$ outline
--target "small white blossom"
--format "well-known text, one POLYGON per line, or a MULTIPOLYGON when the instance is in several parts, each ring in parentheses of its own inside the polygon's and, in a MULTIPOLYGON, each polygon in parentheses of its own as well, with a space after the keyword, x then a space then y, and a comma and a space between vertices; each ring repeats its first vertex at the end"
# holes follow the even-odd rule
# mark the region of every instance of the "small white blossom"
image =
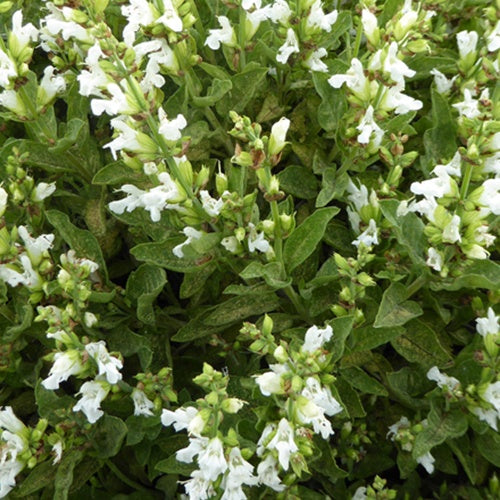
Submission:
POLYGON ((372 56, 369 66, 368 66, 370 70, 375 70, 382 69, 383 72, 390 75, 391 80, 397 84, 399 89, 400 90, 404 88, 405 81, 405 77, 413 77, 416 73, 415 71, 410 69, 398 56, 398 45, 396 42, 392 42, 387 51, 380 49, 372 56))
POLYGON ((266 396, 270 396, 272 394, 283 394, 284 392, 282 379, 281 374, 273 372, 266 372, 262 374, 255 376, 255 381, 259 386, 261 393, 266 396))
POLYGON ((36 186, 33 198, 33 201, 38 202, 42 201, 53 194, 56 190, 56 182, 49 183, 41 182, 36 186))
POLYGON ((325 14, 322 8, 322 4, 321 0, 315 0, 311 7, 311 9, 307 19, 306 26, 309 28, 314 28, 316 27, 330 33, 332 25, 336 22, 339 13, 335 10, 328 14, 325 14))
POLYGON ((187 238, 184 242, 176 246, 172 249, 172 253, 177 257, 182 259, 184 256, 183 247, 190 244, 193 240, 197 240, 201 238, 204 233, 193 228, 188 226, 183 229, 183 233, 187 238))
POLYGON ((442 266, 443 262, 441 254, 434 248, 430 246, 427 253, 428 257, 426 263, 427 265, 436 271, 440 272, 442 270, 442 266))
POLYGON ((234 236, 228 236, 230 237, 226 237, 221 240, 221 244, 225 249, 231 253, 236 253, 239 247, 239 243, 236 237, 234 236))
POLYGON ((485 180, 482 185, 483 191, 479 199, 479 204, 485 207, 485 215, 490 212, 496 215, 500 215, 500 178, 494 178, 485 180))
POLYGON ((497 23, 494 28, 491 32, 486 38, 487 44, 487 48, 489 52, 496 52, 499 48, 500 50, 500 21, 497 21, 497 23))
POLYGON ((284 418, 282 418, 279 423, 274 436, 267 445, 267 449, 272 450, 276 450, 278 454, 278 460, 281 466, 285 471, 289 469, 290 456, 299 450, 295 442, 293 429, 288 421, 284 418))
POLYGON ((324 411, 326 415, 333 416, 343 411, 342 407, 339 403, 333 396, 329 388, 325 387, 322 387, 318 380, 313 377, 308 377, 306 380, 305 387, 302 391, 301 395, 312 401, 324 411))
POLYGON ((328 342, 331 338, 333 334, 332 326, 328 325, 322 329, 314 325, 308 329, 305 335, 304 342, 301 348, 302 352, 308 352, 310 353, 322 348, 324 344, 328 342))
POLYGON ((434 76, 434 82, 436 86, 438 93, 443 95, 447 95, 450 91, 452 87, 454 82, 459 75, 456 75, 450 80, 447 79, 445 75, 435 68, 430 71, 430 74, 434 76))
POLYGON ((211 217, 217 217, 220 213, 220 212, 224 205, 224 201, 220 198, 216 199, 210 196, 209 192, 205 190, 201 190, 199 193, 202 202, 202 206, 205 212, 211 217))
POLYGON ((257 468, 257 474, 259 482, 270 488, 271 488, 275 491, 280 492, 285 489, 285 485, 281 481, 278 474, 278 464, 276 460, 272 454, 268 454, 264 460, 260 462, 257 468))
POLYGON ((0 408, 0 429, 6 430, 14 434, 21 433, 26 427, 22 421, 16 416, 11 406, 8 406, 0 408))
POLYGON ((161 421, 164 426, 168 426, 173 425, 177 432, 184 429, 187 429, 189 433, 198 436, 200 435, 204 425, 200 427, 191 425, 199 415, 199 411, 193 406, 189 406, 184 408, 178 408, 177 410, 173 411, 166 409, 162 409, 161 421), (194 427, 198 427, 195 430, 194 427))
POLYGON ((209 439, 205 437, 189 437, 189 445, 185 448, 181 449, 176 452, 176 459, 181 462, 186 463, 191 463, 198 454, 207 447, 209 439))
POLYGON ((366 88, 370 85, 364 73, 363 67, 361 63, 357 58, 353 58, 351 62, 351 66, 345 74, 338 74, 334 75, 328 79, 328 83, 334 88, 338 89, 345 83, 348 88, 353 91, 354 94, 359 95, 364 95, 366 88))
POLYGON ((435 381, 440 388, 446 387, 449 391, 454 391, 460 387, 460 382, 455 377, 451 377, 445 374, 441 373, 436 365, 428 370, 427 374, 427 378, 430 380, 435 381))
POLYGON ((141 390, 135 387, 132 392, 132 397, 134 404, 134 416, 154 416, 153 410, 154 408, 154 403, 148 399, 145 393, 141 390))
POLYGON ((482 396, 484 400, 491 404, 495 409, 500 416, 500 380, 494 383, 490 383, 484 392, 482 396))
POLYGON ((96 315, 88 311, 84 313, 84 324, 89 328, 90 328, 99 322, 97 318, 96 315))
POLYGON ((252 486, 258 484, 258 479, 253 474, 253 466, 242 457, 240 449, 237 447, 233 447, 229 453, 228 462, 228 470, 222 481, 221 486, 224 492, 224 494, 220 500, 228 500, 245 499, 246 497, 243 492, 242 487, 244 485, 252 486))
MULTIPOLYGON (((141 111, 139 105, 129 94, 131 94, 128 90, 124 91, 117 83, 109 83, 107 86, 107 90, 111 96, 111 98, 94 98, 91 102, 91 110, 94 115, 99 116, 105 113, 111 116, 119 115, 121 114, 132 115, 141 111)), ((127 86, 123 81, 122 85, 127 86)))
POLYGON ((51 102, 56 95, 61 93, 65 91, 66 87, 66 82, 63 76, 59 75, 54 75, 55 68, 52 66, 47 66, 44 70, 44 74, 40 82, 38 90, 38 100, 40 105, 44 106, 51 102))
POLYGON ((55 464, 59 463, 62 457, 63 447, 63 442, 59 439, 52 447, 52 451, 54 454, 54 458, 52 464, 55 465, 55 464))
POLYGON ((221 44, 229 46, 234 46, 236 42, 236 36, 234 30, 231 25, 229 19, 225 16, 217 16, 217 19, 222 29, 213 29, 209 30, 209 35, 206 40, 205 43, 210 49, 215 50, 219 49, 221 44))
POLYGON ((320 434, 324 440, 325 439, 334 434, 330 421, 324 416, 324 410, 317 405, 311 400, 303 396, 299 396, 296 401, 297 417, 302 424, 312 424, 315 433, 320 434))
POLYGON ((146 0, 129 0, 128 4, 121 7, 122 14, 129 20, 123 31, 123 40, 128 46, 133 45, 135 38, 135 34, 139 29, 140 26, 147 26, 153 24, 155 19, 150 3, 146 0))
POLYGON ((178 114, 177 117, 172 120, 168 120, 165 112, 163 108, 159 108, 158 113, 160 124, 159 131, 162 136, 168 141, 175 141, 179 140, 182 136, 181 130, 187 126, 187 122, 182 114, 178 114))
POLYGON ((228 469, 228 464, 225 458, 223 444, 219 438, 215 437, 208 442, 206 446, 198 454, 198 463, 203 475, 205 479, 214 481, 228 469))
POLYGON ((156 20, 156 24, 162 24, 170 29, 175 32, 180 32, 183 30, 183 26, 182 21, 173 5, 172 0, 163 0, 163 4, 164 12, 161 17, 156 20))
POLYGON ((186 494, 187 494, 190 500, 207 500, 215 495, 215 491, 213 487, 213 483, 211 480, 207 480, 203 475, 202 471, 196 470, 191 473, 191 479, 183 482, 186 494))
POLYGON ((360 234, 352 243, 354 246, 358 247, 362 244, 367 247, 370 247, 379 243, 378 238, 378 229, 376 223, 374 219, 370 219, 367 229, 360 234))
POLYGON ((470 119, 478 118, 481 114, 478 106, 479 101, 472 98, 472 95, 470 89, 464 89, 464 101, 452 105, 452 107, 456 108, 461 116, 464 116, 470 119))
POLYGON ((460 227, 461 219, 457 214, 453 215, 451 220, 446 226, 443 230, 442 238, 443 242, 452 243, 461 242, 460 227))
POLYGON ((406 429, 410 427, 410 423, 407 417, 405 416, 401 416, 399 420, 395 423, 392 425, 388 427, 388 431, 386 437, 391 439, 391 441, 395 441, 396 437, 401 429, 406 429))
POLYGON ((287 117, 282 117, 278 122, 274 123, 271 129, 271 133, 269 138, 268 149, 268 154, 271 155, 279 154, 283 149, 286 143, 286 135, 290 125, 290 121, 287 117))
POLYGON ((123 363, 117 358, 109 354, 106 348, 106 344, 103 340, 98 342, 90 343, 85 346, 85 349, 91 358, 95 360, 98 366, 98 375, 104 375, 107 381, 112 385, 118 383, 122 378, 122 374, 118 371, 123 367, 123 363))
POLYGON ((368 497, 367 496, 366 494, 367 488, 363 486, 359 486, 355 491, 354 494, 351 499, 352 500, 364 500, 368 497))
POLYGON ((312 71, 321 72, 327 72, 329 67, 320 59, 327 55, 327 51, 324 47, 320 47, 318 50, 312 51, 304 62, 304 65, 312 71))
POLYGON ((36 238, 32 237, 25 226, 18 226, 18 235, 22 238, 27 253, 33 265, 37 266, 41 262, 43 254, 48 251, 52 247, 55 236, 52 234, 43 234, 36 238))
POLYGON ((249 223, 248 228, 250 229, 248 237, 248 247, 251 254, 257 250, 260 252, 265 253, 271 249, 269 242, 265 238, 264 232, 257 233, 254 223, 249 223))
POLYGON ((53 366, 52 367, 47 378, 42 381, 42 385, 47 389, 52 390, 58 389, 61 382, 66 381, 70 376, 82 373, 84 369, 81 359, 81 355, 79 351, 75 349, 71 349, 64 352, 59 352, 55 353, 53 366))
POLYGON ((93 424, 105 414, 100 408, 101 403, 105 399, 109 392, 109 386, 98 381, 87 381, 82 385, 78 394, 80 394, 81 398, 73 408, 74 412, 82 411, 86 416, 89 423, 93 424))
POLYGON ((434 471, 434 464, 435 460, 433 456, 432 456, 430 452, 428 452, 423 455, 419 457, 416 458, 417 463, 423 466, 427 472, 428 474, 432 474, 434 471))
POLYGON ((488 425, 496 431, 498 431, 497 421, 499 417, 499 413, 494 409, 488 409, 486 410, 480 407, 476 407, 471 410, 481 421, 485 421, 488 425))
POLYGON ((358 142, 361 144, 368 144, 370 141, 373 134, 374 136, 373 141, 373 145, 376 147, 380 146, 384 132, 375 122, 373 116, 374 110, 371 104, 367 109, 360 123, 356 128, 360 133, 357 138, 358 142))
POLYGON ((399 86, 390 87, 386 92, 379 107, 388 111, 394 110, 395 114, 405 114, 411 111, 416 111, 422 108, 423 104, 421 101, 406 95, 401 92, 399 86))
POLYGON ((31 23, 22 26, 23 18, 22 10, 17 10, 12 16, 12 30, 9 36, 9 47, 15 58, 29 45, 31 41, 37 41, 39 30, 31 23))
POLYGON ((286 0, 277 0, 271 5, 271 9, 269 17, 273 22, 278 23, 285 25, 292 14, 292 12, 286 0))
POLYGON ((478 34, 474 31, 469 32, 465 30, 460 32, 456 34, 458 48, 461 59, 465 58, 469 54, 475 52, 478 39, 478 34))
POLYGON ((361 20, 363 28, 366 37, 372 44, 375 42, 375 38, 378 31, 378 22, 376 16, 369 10, 365 8, 362 11, 361 16, 361 20))
POLYGON ((286 41, 278 50, 276 57, 277 61, 282 64, 286 64, 290 56, 294 53, 298 53, 300 52, 297 38, 293 29, 288 27, 286 41))
POLYGON ((476 319, 476 327, 477 331, 481 336, 485 337, 490 334, 497 335, 500 331, 499 322, 500 316, 497 316, 494 311, 491 307, 489 307, 487 313, 486 317, 476 319))
POLYGON ((5 52, 0 49, 0 86, 6 88, 10 85, 10 79, 13 79, 17 77, 17 69, 15 64, 5 52))

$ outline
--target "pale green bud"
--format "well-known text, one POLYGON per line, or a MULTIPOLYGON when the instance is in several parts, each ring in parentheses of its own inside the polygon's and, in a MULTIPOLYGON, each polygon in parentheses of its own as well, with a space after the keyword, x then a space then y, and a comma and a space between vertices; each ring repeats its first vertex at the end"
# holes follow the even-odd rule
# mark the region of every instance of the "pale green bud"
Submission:
POLYGON ((275 349, 275 350, 273 354, 274 358, 280 363, 284 363, 289 360, 288 359, 288 354, 285 348, 281 345, 275 349))
POLYGON ((238 412, 244 405, 246 402, 242 400, 235 398, 227 398, 222 402, 221 407, 222 410, 227 413, 234 414, 238 412))
POLYGON ((286 143, 286 136, 288 129, 290 125, 290 120, 284 117, 282 117, 279 121, 272 126, 268 146, 268 153, 270 156, 279 154, 283 149, 286 143))
POLYGON ((13 4, 13 2, 11 1, 3 1, 5 2, 0 2, 0 14, 6 13, 7 12, 12 8, 13 4))
POLYGON ((266 314, 263 321, 262 328, 262 332, 265 337, 270 336, 272 332, 273 326, 273 322, 271 317, 266 314))

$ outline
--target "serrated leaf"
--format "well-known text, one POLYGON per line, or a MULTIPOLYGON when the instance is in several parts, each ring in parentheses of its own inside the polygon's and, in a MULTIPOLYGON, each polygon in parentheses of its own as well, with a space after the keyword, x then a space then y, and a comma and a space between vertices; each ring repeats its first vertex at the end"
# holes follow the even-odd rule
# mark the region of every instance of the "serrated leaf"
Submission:
POLYGON ((90 259, 98 264, 99 268, 98 272, 102 273, 107 281, 108 279, 106 264, 100 247, 98 241, 90 231, 78 228, 70 222, 68 215, 56 210, 48 210, 45 213, 50 224, 57 230, 59 234, 76 253, 77 257, 90 259))
POLYGON ((376 328, 401 326, 416 317, 420 316, 423 312, 419 304, 413 301, 406 300, 407 294, 407 290, 405 286, 400 283, 393 283, 385 291, 382 297, 381 303, 373 325, 376 328))
POLYGON ((391 344, 398 353, 410 362, 414 362, 426 367, 430 367, 435 365, 440 366, 450 361, 450 355, 442 345, 435 331, 428 325, 418 320, 415 320, 405 326, 406 332, 392 340, 391 344))
POLYGON ((417 434, 412 451, 412 456, 416 459, 430 451, 433 447, 438 445, 450 438, 456 438, 461 436, 468 430, 468 424, 466 415, 460 410, 455 410, 448 412, 443 412, 438 408, 433 406, 427 418, 427 424, 421 432, 417 434))
POLYGON ((336 207, 329 207, 319 209, 302 222, 302 224, 295 229, 285 242, 283 253, 284 261, 288 271, 291 272, 311 255, 323 237, 328 223, 335 215, 339 213, 340 209, 336 207))

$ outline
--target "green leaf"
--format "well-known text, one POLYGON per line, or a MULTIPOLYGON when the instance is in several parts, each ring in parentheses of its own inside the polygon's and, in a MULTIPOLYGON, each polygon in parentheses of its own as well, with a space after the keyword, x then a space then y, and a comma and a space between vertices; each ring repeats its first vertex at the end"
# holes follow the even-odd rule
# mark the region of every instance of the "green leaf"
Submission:
POLYGON ((150 264, 142 264, 139 268, 130 274, 127 282, 126 289, 127 297, 137 302, 137 316, 139 320, 147 324, 154 324, 155 318, 153 304, 167 282, 166 273, 163 268, 150 264))
MULTIPOLYGON (((326 34, 325 38, 326 40, 326 45, 330 46, 342 35, 352 27, 352 18, 351 12, 347 11, 339 11, 336 22, 333 25, 330 32, 326 34)), ((313 76, 318 73, 314 72, 313 76)))
POLYGON ((160 461, 155 465, 155 469, 161 472, 168 474, 177 474, 185 476, 190 476, 191 472, 196 469, 196 465, 193 463, 187 463, 181 462, 177 460, 175 455, 172 455, 166 459, 160 461))
POLYGON ((351 419, 358 418, 363 418, 366 416, 366 412, 363 407, 360 397, 357 391, 353 389, 351 385, 342 377, 335 380, 335 387, 344 406, 348 414, 351 419))
POLYGON ((243 279, 248 280, 258 278, 263 278, 268 285, 274 289, 279 289, 284 288, 290 285, 292 281, 291 279, 285 280, 283 279, 284 271, 282 264, 278 262, 271 262, 267 264, 263 264, 257 261, 253 261, 239 274, 243 279))
POLYGON ((32 325, 33 319, 33 307, 29 304, 22 304, 18 309, 16 317, 21 316, 20 323, 10 327, 6 328, 2 335, 2 342, 12 342, 15 340, 32 325))
POLYGON ((84 257, 96 262, 99 266, 99 272, 103 274, 107 282, 108 279, 107 267, 98 242, 94 235, 89 231, 78 228, 71 223, 67 214, 55 210, 48 210, 45 213, 50 224, 57 230, 60 235, 66 242, 76 253, 77 257, 84 257))
POLYGON ((400 283, 393 283, 385 291, 382 297, 382 300, 373 325, 375 328, 390 327, 403 325, 413 318, 420 316, 423 312, 419 304, 413 301, 406 300, 407 294, 407 290, 405 286, 400 283))
POLYGON ((468 424, 466 415, 460 410, 455 410, 448 412, 443 412, 438 408, 433 405, 427 419, 427 425, 416 437, 411 455, 416 459, 430 451, 433 447, 438 445, 450 438, 456 438, 461 436, 468 430, 468 424))
POLYGON ((287 267, 289 273, 308 258, 313 252, 323 237, 328 223, 335 215, 339 213, 340 209, 336 207, 327 207, 318 209, 296 228, 288 238, 285 243, 283 254, 285 264, 287 267))
POLYGON ((35 396, 39 414, 41 418, 47 419, 51 425, 55 425, 67 418, 67 412, 70 407, 71 409, 75 402, 73 398, 67 395, 59 397, 54 390, 45 389, 42 384, 40 379, 35 386, 35 396))
POLYGON ((394 398, 399 400, 409 407, 416 409, 422 409, 428 406, 428 402, 420 397, 420 396, 432 389, 430 382, 425 376, 425 373, 419 369, 411 368, 407 366, 396 372, 390 372, 386 374, 387 383, 391 390, 394 398))
POLYGON ((233 76, 232 79, 233 88, 231 92, 231 99, 230 108, 238 113, 243 112, 248 104, 254 96, 256 91, 261 90, 268 71, 268 67, 262 66, 255 62, 251 62, 246 65, 243 71, 233 76))
POLYGON ((451 158, 457 150, 456 135, 456 129, 457 125, 456 120, 452 115, 448 99, 437 92, 435 88, 431 88, 432 110, 432 122, 434 127, 425 131, 424 136, 424 144, 426 151, 426 155, 430 163, 437 163, 446 158, 451 158))
POLYGON ((354 322, 354 316, 343 316, 345 317, 336 318, 326 323, 332 327, 333 333, 332 338, 328 344, 330 353, 332 354, 332 361, 336 361, 340 360, 344 352, 345 344, 346 340, 351 333, 354 322))
POLYGON ((92 184, 103 185, 111 185, 129 183, 135 184, 140 180, 144 178, 143 174, 127 166, 120 160, 108 164, 99 170, 92 179, 92 184))
POLYGON ((172 249, 177 245, 186 239, 176 237, 170 238, 162 242, 148 243, 139 244, 131 249, 130 252, 136 259, 160 266, 170 270, 184 273, 193 272, 199 269, 199 267, 209 261, 210 257, 206 256, 202 258, 178 258, 172 253, 172 249))
POLYGON ((208 279, 217 268, 216 263, 211 261, 206 264, 201 266, 194 271, 185 274, 180 289, 180 298, 185 299, 191 297, 201 289, 202 289, 208 279))
POLYGON ((391 344, 398 353, 410 362, 414 362, 426 367, 437 365, 441 366, 451 360, 451 356, 442 345, 436 332, 431 327, 419 320, 415 320, 406 325, 406 332, 392 340, 391 344))
POLYGON ((298 198, 305 199, 312 199, 317 195, 318 189, 318 182, 315 176, 308 168, 297 165, 290 165, 278 174, 281 189, 290 194, 298 198))
POLYGON ((369 326, 359 329, 355 329, 352 334, 353 346, 352 351, 354 352, 374 349, 375 348, 388 342, 405 333, 405 329, 402 327, 391 327, 377 328, 369 326))
POLYGON ((140 335, 133 332, 127 327, 120 326, 115 329, 110 331, 107 335, 106 339, 110 351, 120 352, 125 358, 136 354, 138 355, 142 370, 145 371, 150 365, 153 354, 149 339, 143 335, 140 335))
POLYGON ((171 337, 171 340, 177 342, 190 342, 197 339, 207 336, 220 331, 222 329, 217 326, 208 326, 204 323, 202 319, 195 318, 190 321, 184 326, 179 329, 176 334, 171 337))
POLYGON ((107 458, 115 456, 120 451, 122 443, 127 433, 127 428, 124 422, 119 418, 105 414, 91 429, 89 435, 89 441, 93 446, 95 455, 99 458, 107 458))
POLYGON ((492 260, 470 260, 462 269, 458 275, 429 284, 432 290, 443 290, 454 291, 466 288, 475 288, 496 291, 500 289, 500 264, 492 260))
POLYGON ((73 146, 81 144, 86 141, 88 134, 88 122, 77 118, 72 118, 67 122, 64 137, 60 138, 54 146, 47 148, 52 153, 63 153, 73 146))
POLYGON ((56 469, 51 461, 45 461, 35 467, 19 485, 15 491, 15 496, 20 498, 29 496, 43 488, 48 486, 53 483, 56 472, 56 469))
POLYGON ((407 65, 416 72, 415 76, 409 79, 409 81, 425 79, 430 77, 432 69, 437 69, 443 73, 447 73, 452 76, 457 73, 456 59, 452 57, 440 55, 438 56, 430 56, 428 53, 424 52, 415 55, 412 57, 406 60, 407 65))
POLYGON ((361 368, 354 366, 340 369, 343 377, 350 385, 364 393, 387 397, 388 395, 387 389, 377 380, 369 375, 363 370, 361 368))
POLYGON ((393 231, 399 243, 406 248, 410 257, 415 264, 425 265, 425 260, 423 257, 426 253, 428 246, 427 239, 424 234, 424 224, 420 218, 414 213, 409 213, 401 217, 397 216, 397 210, 400 202, 393 200, 380 200, 380 207, 385 218, 389 221, 392 226, 393 231))
POLYGON ((489 428, 484 434, 476 435, 476 439, 475 441, 476 447, 484 458, 497 467, 500 467, 500 435, 496 432, 489 428))
POLYGON ((65 453, 64 454, 58 467, 54 482, 55 488, 53 499, 56 500, 66 500, 71 486, 73 482, 74 472, 75 467, 81 460, 83 456, 83 452, 77 449, 72 449, 65 453))
MULTIPOLYGON (((313 82, 316 90, 322 100, 317 113, 318 122, 323 129, 328 132, 336 131, 342 117, 347 109, 347 101, 345 96, 345 92, 341 89, 334 89, 328 82, 329 75, 319 72, 313 72, 313 82)), ((332 73, 345 73, 350 66, 336 59, 334 67, 331 68, 332 73)))
POLYGON ((196 107, 206 107, 215 105, 225 95, 232 89, 233 85, 230 80, 222 80, 215 78, 212 84, 208 90, 207 95, 203 97, 199 97, 193 96, 191 99, 193 103, 196 107))
POLYGON ((322 207, 328 204, 333 199, 339 199, 343 194, 349 182, 349 177, 347 173, 343 173, 338 176, 336 169, 332 167, 327 167, 323 173, 322 182, 322 188, 318 195, 316 202, 316 207, 322 207))
POLYGON ((203 323, 209 326, 213 326, 226 325, 232 323, 238 322, 250 316, 256 316, 276 309, 279 303, 279 299, 274 292, 261 292, 254 294, 249 294, 232 298, 215 307, 209 315, 203 318, 203 323))

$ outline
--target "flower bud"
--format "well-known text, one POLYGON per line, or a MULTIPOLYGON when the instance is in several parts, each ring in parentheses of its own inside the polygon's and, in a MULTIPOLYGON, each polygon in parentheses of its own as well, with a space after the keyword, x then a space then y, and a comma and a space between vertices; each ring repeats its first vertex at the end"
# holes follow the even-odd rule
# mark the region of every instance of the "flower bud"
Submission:
POLYGON ((263 321, 262 327, 262 331, 263 335, 267 337, 270 336, 273 328, 273 322, 271 317, 266 314, 263 321))
POLYGON ((268 154, 270 156, 279 154, 283 149, 286 143, 286 136, 288 129, 290 125, 290 120, 284 117, 282 117, 279 121, 272 126, 268 146, 268 154))
POLYGON ((288 359, 288 354, 285 348, 281 345, 275 349, 275 350, 273 354, 274 358, 280 363, 284 363, 289 360, 288 359))

